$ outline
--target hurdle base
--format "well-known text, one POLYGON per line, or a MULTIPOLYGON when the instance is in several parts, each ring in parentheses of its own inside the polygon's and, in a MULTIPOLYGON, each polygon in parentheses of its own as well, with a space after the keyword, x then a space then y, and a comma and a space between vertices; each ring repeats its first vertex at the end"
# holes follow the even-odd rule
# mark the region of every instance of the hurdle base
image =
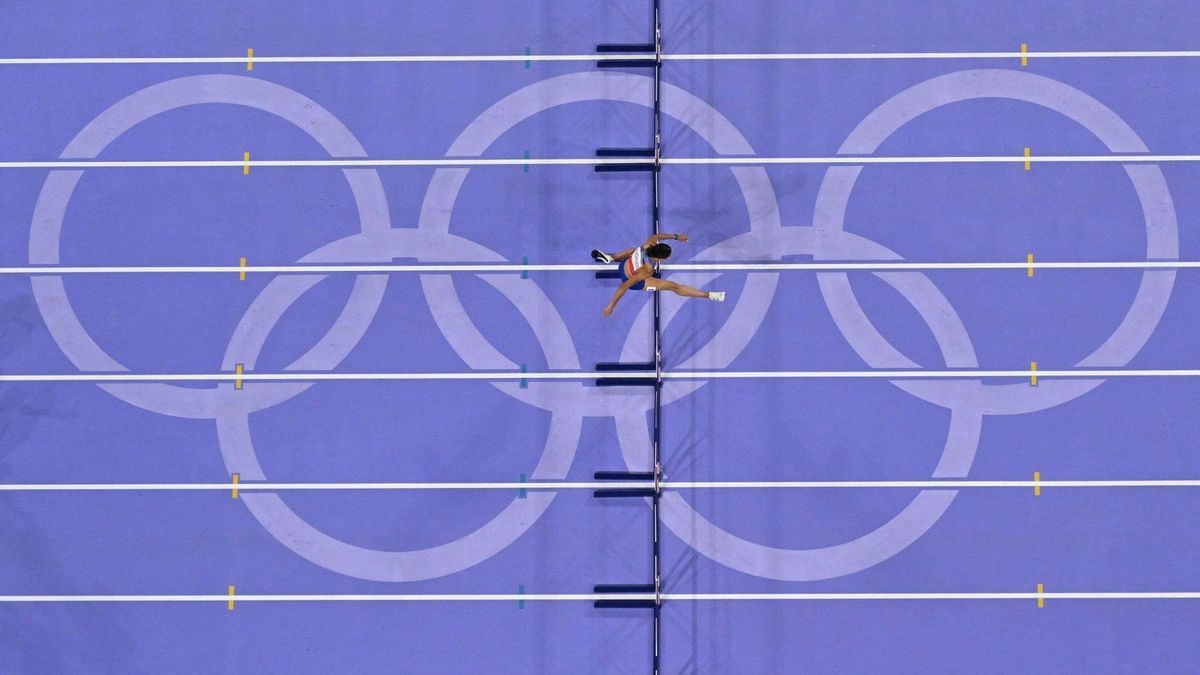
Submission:
POLYGON ((597 45, 596 52, 601 53, 656 53, 655 43, 603 43, 597 45))
POLYGON ((653 172, 657 171, 659 167, 655 164, 647 163, 631 163, 629 164, 621 163, 615 164, 603 164, 594 166, 594 171, 598 173, 615 173, 638 172, 653 172))
POLYGON ((598 148, 595 153, 597 157, 654 157, 654 148, 598 148))
POLYGON ((608 488, 606 489, 598 489, 593 491, 593 497, 602 499, 609 498, 653 497, 657 494, 654 488, 608 488))
POLYGON ((593 604, 594 608, 623 608, 646 609, 653 609, 657 606, 653 600, 596 600, 593 604))
POLYGON ((597 371, 607 372, 618 371, 655 371, 655 362, 598 362, 595 367, 597 371))
POLYGON ((623 59, 614 59, 612 60, 605 60, 597 61, 597 67, 602 68, 655 68, 657 64, 656 60, 650 59, 627 60, 623 59))
POLYGON ((594 473, 594 480, 634 481, 652 481, 656 478, 654 472, 639 472, 617 471, 598 471, 594 473))
POLYGON ((595 386, 602 387, 616 387, 620 386, 631 387, 653 387, 656 383, 654 379, 650 378, 603 378, 595 381, 595 386))

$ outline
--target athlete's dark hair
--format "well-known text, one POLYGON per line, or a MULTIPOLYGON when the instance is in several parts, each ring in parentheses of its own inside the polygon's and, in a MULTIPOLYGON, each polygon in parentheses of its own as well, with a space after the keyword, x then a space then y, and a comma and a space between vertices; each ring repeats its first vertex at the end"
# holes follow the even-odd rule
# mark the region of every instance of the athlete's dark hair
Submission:
POLYGON ((659 243, 651 246, 646 249, 647 254, 651 257, 657 259, 666 259, 671 255, 672 251, 671 247, 664 243, 659 243))

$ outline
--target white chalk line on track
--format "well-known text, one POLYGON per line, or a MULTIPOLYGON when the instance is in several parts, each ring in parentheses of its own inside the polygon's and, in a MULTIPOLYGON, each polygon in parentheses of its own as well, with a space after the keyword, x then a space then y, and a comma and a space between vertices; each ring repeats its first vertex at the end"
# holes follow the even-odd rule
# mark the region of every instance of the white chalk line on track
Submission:
MULTIPOLYGON (((78 595, 0 595, 0 603, 178 603, 313 602, 571 602, 605 600, 656 600, 654 593, 506 594, 244 594, 78 595)), ((661 593, 657 598, 663 601, 719 602, 726 601, 878 601, 1009 600, 1160 600, 1169 599, 1192 600, 1200 599, 1200 592, 1180 591, 1119 592, 1019 592, 841 593, 661 593)))
MULTIPOLYGON (((305 264, 240 266, 61 266, 57 265, 0 267, 0 275, 165 274, 286 274, 449 273, 600 272, 612 269, 610 265, 586 264, 506 264, 369 264, 309 265, 305 264)), ((1199 269, 1200 261, 1168 260, 1144 261, 1066 261, 1024 262, 1010 261, 986 262, 817 262, 783 263, 778 262, 698 263, 662 264, 659 269, 669 272, 698 271, 706 272, 723 271, 767 272, 782 271, 818 272, 827 271, 875 271, 997 270, 1100 269, 1199 269)))
MULTIPOLYGON (((653 481, 605 481, 561 482, 544 481, 540 482, 370 482, 348 483, 282 483, 276 482, 198 483, 32 484, 0 484, 0 492, 60 492, 93 491, 135 492, 144 491, 212 491, 227 492, 234 490, 245 492, 366 490, 371 491, 449 491, 466 490, 539 491, 617 489, 642 489, 654 486, 653 481)), ((1138 480, 931 480, 905 481, 660 481, 659 486, 662 490, 749 489, 963 489, 1056 488, 1200 488, 1200 479, 1146 479, 1138 480)))
MULTIPOLYGON (((636 61, 653 62, 656 57, 648 53, 530 54, 424 55, 346 55, 272 56, 257 54, 252 56, 86 57, 18 57, 0 58, 0 65, 146 65, 169 64, 255 64, 386 63, 470 63, 636 61)), ((1168 58, 1200 58, 1200 51, 1188 50, 1066 51, 1013 51, 935 52, 863 52, 723 53, 661 53, 662 61, 811 61, 868 60, 1023 59, 1168 58)))
MULTIPOLYGON (((152 382, 321 381, 406 381, 469 380, 480 381, 503 380, 564 380, 571 381, 605 379, 655 379, 655 371, 583 371, 537 372, 504 371, 500 372, 386 372, 240 373, 139 374, 135 373, 15 374, 0 374, 0 382, 152 382)), ((660 376, 666 380, 772 379, 878 379, 901 380, 958 379, 1028 379, 1032 376, 1042 379, 1060 378, 1165 377, 1200 377, 1200 370, 1188 369, 974 370, 875 370, 853 371, 663 371, 660 376)))
MULTIPOLYGON (((329 159, 295 160, 146 160, 116 161, 88 160, 0 161, 0 169, 25 169, 84 170, 134 168, 271 168, 294 167, 350 168, 417 167, 555 166, 578 165, 655 165, 655 158, 615 158, 595 157, 573 158, 515 158, 329 159)), ((1116 155, 1082 155, 912 156, 801 156, 779 157, 756 156, 682 157, 664 157, 657 160, 660 165, 854 165, 877 164, 958 164, 1003 163, 1013 164, 1080 163, 1177 163, 1200 162, 1200 155, 1174 154, 1120 154, 1116 155)))

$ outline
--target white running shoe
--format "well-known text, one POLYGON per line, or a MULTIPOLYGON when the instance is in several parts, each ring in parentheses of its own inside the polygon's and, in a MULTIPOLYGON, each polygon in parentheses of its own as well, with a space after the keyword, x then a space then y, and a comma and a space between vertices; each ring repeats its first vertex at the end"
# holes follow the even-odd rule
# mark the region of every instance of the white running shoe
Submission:
POLYGON ((597 263, 610 264, 615 261, 612 257, 598 249, 593 249, 591 252, 592 257, 597 263))
POLYGON ((713 301, 720 302, 725 302, 725 292, 721 291, 712 291, 708 293, 708 298, 713 301))

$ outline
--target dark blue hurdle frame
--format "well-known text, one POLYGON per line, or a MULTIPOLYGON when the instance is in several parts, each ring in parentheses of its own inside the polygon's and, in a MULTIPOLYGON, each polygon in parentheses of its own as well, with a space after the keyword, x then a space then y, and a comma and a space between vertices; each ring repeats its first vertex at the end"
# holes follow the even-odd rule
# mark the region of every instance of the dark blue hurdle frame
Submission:
MULTIPOLYGON (((593 494, 597 498, 632 497, 649 498, 652 509, 652 584, 632 584, 598 585, 593 588, 596 593, 654 593, 654 600, 596 600, 593 605, 598 608, 644 608, 652 610, 652 672, 656 675, 660 672, 661 618, 661 584, 660 507, 662 399, 663 370, 661 328, 661 305, 659 293, 653 293, 653 343, 654 359, 652 363, 613 363, 597 364, 597 371, 654 371, 654 378, 602 378, 595 381, 598 386, 653 386, 652 458, 653 466, 651 472, 595 472, 596 480, 646 481, 647 488, 596 489, 593 494)), ((598 60, 596 65, 601 68, 653 68, 653 127, 652 148, 598 148, 595 156, 606 158, 653 158, 653 162, 608 163, 595 165, 595 172, 649 172, 652 180, 652 234, 661 234, 660 203, 660 184, 662 149, 661 95, 662 49, 660 0, 653 0, 653 42, 633 44, 602 44, 597 46, 597 53, 653 54, 654 58, 598 60)), ((596 273, 597 278, 620 278, 620 273, 611 269, 596 273)))

